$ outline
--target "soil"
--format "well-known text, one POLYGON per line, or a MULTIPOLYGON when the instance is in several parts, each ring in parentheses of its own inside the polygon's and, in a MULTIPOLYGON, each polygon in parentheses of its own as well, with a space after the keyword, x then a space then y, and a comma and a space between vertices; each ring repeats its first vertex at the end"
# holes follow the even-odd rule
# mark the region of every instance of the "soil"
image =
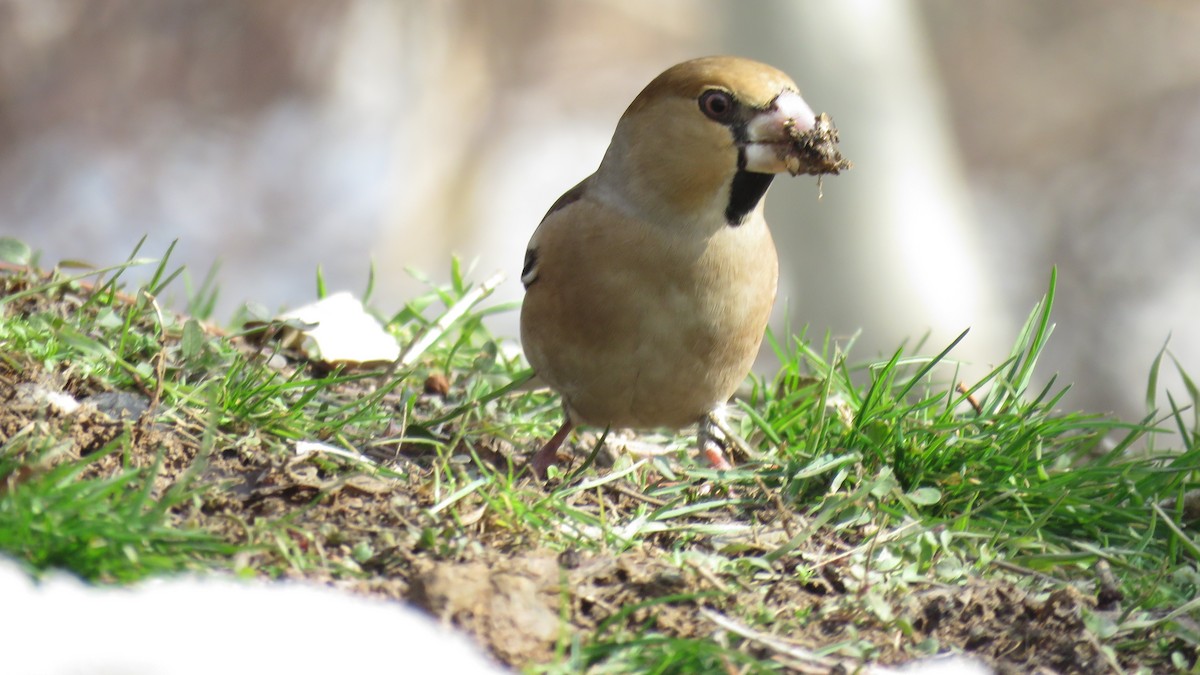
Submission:
MULTIPOLYGON (((1031 594, 1011 579, 974 578, 952 585, 927 582, 887 601, 898 620, 883 620, 858 600, 870 589, 859 583, 848 559, 835 556, 857 544, 821 530, 799 548, 800 555, 761 571, 751 584, 708 563, 711 550, 729 543, 698 537, 684 545, 672 533, 657 533, 631 549, 604 551, 545 551, 523 529, 504 522, 484 504, 464 498, 450 514, 462 525, 451 532, 429 511, 438 498, 418 451, 402 448, 405 479, 388 479, 356 472, 355 465, 322 455, 282 456, 261 450, 251 435, 201 457, 204 420, 164 422, 154 417, 153 391, 125 391, 123 404, 89 381, 68 379, 10 355, 0 361, 0 443, 33 428, 63 435, 72 444, 67 456, 87 456, 122 434, 129 434, 130 452, 106 455, 88 470, 101 474, 130 465, 150 466, 163 452, 156 490, 165 490, 200 460, 203 500, 176 516, 239 543, 259 543, 263 524, 287 521, 291 547, 320 554, 329 564, 303 573, 280 561, 277 547, 263 546, 240 564, 270 576, 303 577, 353 592, 409 601, 469 632, 504 663, 520 666, 553 660, 575 635, 602 635, 649 628, 667 636, 704 638, 719 632, 713 616, 723 616, 740 623, 757 616, 757 629, 801 653, 848 641, 875 646, 860 658, 885 663, 912 660, 922 644, 968 652, 985 660, 1002 673, 1097 673, 1113 670, 1081 618, 1081 608, 1097 606, 1096 598, 1066 589, 1045 596, 1031 594), (46 392, 67 394, 83 404, 74 413, 58 409, 46 392), (799 573, 801 561, 829 560, 815 577, 799 573)), ((765 640, 750 639, 740 643, 748 654, 777 660, 795 672, 829 672, 854 667, 819 656, 807 661, 765 640)), ((603 501, 607 513, 626 513, 641 507, 646 499, 630 484, 615 482, 582 498, 603 501)), ((758 513, 762 531, 737 543, 748 558, 767 550, 754 537, 779 537, 778 514, 758 513)), ((452 385, 443 378, 424 386, 427 405, 437 405, 452 385)), ((509 449, 497 446, 473 448, 477 455, 501 457, 509 449)), ((43 310, 57 300, 45 297, 32 299, 43 310)))

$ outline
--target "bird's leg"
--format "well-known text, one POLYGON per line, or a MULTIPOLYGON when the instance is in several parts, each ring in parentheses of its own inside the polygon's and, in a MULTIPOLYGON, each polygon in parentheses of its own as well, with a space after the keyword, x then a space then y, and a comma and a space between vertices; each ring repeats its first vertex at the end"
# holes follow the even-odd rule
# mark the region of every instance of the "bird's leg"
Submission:
POLYGON ((733 467, 725 457, 722 445, 717 439, 713 432, 713 427, 717 426, 714 417, 718 415, 718 411, 714 410, 702 416, 698 421, 697 434, 697 443, 700 454, 704 456, 713 467, 719 470, 727 470, 733 467))
POLYGON ((528 465, 533 474, 540 479, 546 479, 548 467, 557 463, 557 451, 575 427, 568 413, 564 418, 564 422, 556 432, 529 461, 528 465))
POLYGON ((724 439, 725 449, 735 448, 745 456, 751 459, 762 459, 762 454, 750 446, 748 442, 735 432, 729 425, 725 415, 725 410, 723 406, 715 409, 705 416, 709 421, 721 434, 724 439))

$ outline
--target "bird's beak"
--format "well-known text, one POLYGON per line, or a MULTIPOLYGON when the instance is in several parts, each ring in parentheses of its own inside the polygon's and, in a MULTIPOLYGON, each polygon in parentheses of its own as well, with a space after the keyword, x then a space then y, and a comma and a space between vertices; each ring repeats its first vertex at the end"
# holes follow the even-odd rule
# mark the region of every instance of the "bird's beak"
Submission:
POLYGON ((745 155, 745 170, 757 173, 780 173, 789 171, 787 160, 788 147, 795 142, 796 134, 808 132, 815 126, 815 116, 810 107, 797 92, 785 91, 778 95, 767 109, 750 118, 746 127, 747 141, 744 147, 745 155))
POLYGON ((836 174, 839 170, 848 168, 852 165, 841 156, 837 148, 837 132, 827 115, 815 116, 810 107, 797 92, 788 90, 780 93, 767 109, 750 118, 746 126, 746 142, 742 147, 744 155, 744 170, 756 173, 772 174, 786 172, 796 175, 800 173, 819 174, 829 173, 836 174))

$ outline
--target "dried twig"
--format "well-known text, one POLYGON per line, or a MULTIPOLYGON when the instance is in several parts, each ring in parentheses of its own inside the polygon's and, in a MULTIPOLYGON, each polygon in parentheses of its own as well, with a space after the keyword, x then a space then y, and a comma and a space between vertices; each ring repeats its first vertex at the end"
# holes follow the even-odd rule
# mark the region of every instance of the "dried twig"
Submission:
POLYGON ((700 612, 708 619, 723 629, 760 644, 780 654, 795 660, 792 666, 796 671, 802 673, 823 674, 828 673, 837 666, 850 666, 849 670, 853 670, 852 666, 831 658, 819 655, 802 647, 792 644, 777 636, 771 635, 751 628, 715 611, 701 607, 700 612))
POLYGON ((982 406, 977 397, 971 393, 964 383, 960 382, 956 385, 956 390, 965 396, 967 401, 978 415, 983 413, 982 406))
POLYGON ((151 397, 151 401, 146 410, 146 414, 151 414, 161 402, 164 385, 165 370, 166 366, 167 342, 166 325, 162 311, 157 302, 156 297, 147 291, 141 290, 142 294, 148 301, 154 312, 157 319, 159 331, 159 352, 155 360, 155 387, 151 397))

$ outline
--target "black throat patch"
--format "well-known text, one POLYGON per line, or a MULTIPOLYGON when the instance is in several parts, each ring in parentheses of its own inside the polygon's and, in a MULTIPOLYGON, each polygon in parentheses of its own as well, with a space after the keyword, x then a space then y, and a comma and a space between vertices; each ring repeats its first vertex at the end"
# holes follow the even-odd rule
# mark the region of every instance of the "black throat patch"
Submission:
POLYGON ((732 181, 729 200, 725 213, 726 222, 731 226, 740 226, 759 203, 773 180, 774 174, 753 173, 739 168, 732 181))

